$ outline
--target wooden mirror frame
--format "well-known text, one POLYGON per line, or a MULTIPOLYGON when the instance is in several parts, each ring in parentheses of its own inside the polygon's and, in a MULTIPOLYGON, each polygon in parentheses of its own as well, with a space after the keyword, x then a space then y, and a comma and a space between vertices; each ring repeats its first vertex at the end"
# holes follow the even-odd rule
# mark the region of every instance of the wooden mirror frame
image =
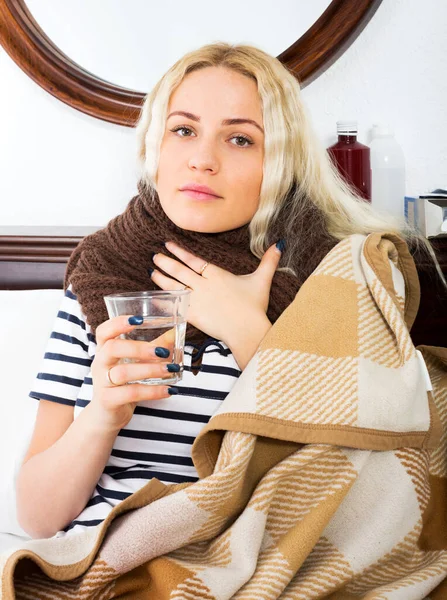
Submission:
MULTIPOLYGON (((124 88, 99 78, 72 61, 47 37, 32 16, 23 0, 0 0, 0 43, 16 64, 40 86, 66 104, 91 116, 120 125, 135 127, 146 94, 124 88)), ((317 21, 294 43, 277 57, 284 64, 294 73, 303 88, 319 76, 346 50, 362 31, 377 10, 383 0, 333 0, 317 21)))

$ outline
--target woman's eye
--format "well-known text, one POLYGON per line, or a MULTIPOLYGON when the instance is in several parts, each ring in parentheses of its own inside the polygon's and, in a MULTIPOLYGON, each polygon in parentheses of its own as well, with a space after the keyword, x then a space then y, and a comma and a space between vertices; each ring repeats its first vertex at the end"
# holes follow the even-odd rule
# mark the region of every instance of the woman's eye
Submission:
MULTIPOLYGON (((189 128, 182 126, 175 128, 170 131, 175 132, 182 130, 191 131, 189 128)), ((180 137, 186 137, 182 135, 181 135, 180 137)))
MULTIPOLYGON (((238 140, 244 144, 243 146, 241 143, 232 144, 239 147, 244 148, 249 146, 253 144, 254 142, 247 137, 243 135, 236 135, 229 139, 234 139, 238 140)), ((191 132, 193 131, 189 128, 185 126, 180 126, 175 128, 170 130, 170 131, 175 133, 183 130, 184 131, 191 132)), ((180 137, 191 137, 188 135, 180 135, 180 137)))
POLYGON ((234 139, 241 140, 247 144, 246 146, 241 146, 240 144, 236 144, 237 146, 242 147, 247 147, 253 144, 253 143, 250 139, 245 136, 241 135, 236 135, 238 136, 234 136, 230 139, 234 139))

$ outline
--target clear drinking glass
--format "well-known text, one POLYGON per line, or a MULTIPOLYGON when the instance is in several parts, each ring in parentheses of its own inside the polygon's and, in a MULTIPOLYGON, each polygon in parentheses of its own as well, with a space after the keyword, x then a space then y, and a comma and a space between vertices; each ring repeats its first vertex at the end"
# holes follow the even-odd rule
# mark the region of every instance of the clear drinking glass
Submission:
MULTIPOLYGON (((190 289, 169 291, 159 290, 123 293, 107 295, 104 299, 107 309, 110 318, 122 315, 138 315, 143 317, 143 323, 134 327, 133 331, 118 336, 123 339, 139 340, 152 342, 172 328, 174 332, 174 346, 171 362, 179 364, 181 370, 176 373, 167 373, 167 377, 159 378, 150 378, 132 381, 128 383, 140 383, 150 385, 164 385, 173 384, 181 380, 183 375, 184 346, 185 340, 187 310, 189 306, 190 289)), ((135 359, 125 358, 120 359, 119 363, 128 363, 139 362, 135 359)))

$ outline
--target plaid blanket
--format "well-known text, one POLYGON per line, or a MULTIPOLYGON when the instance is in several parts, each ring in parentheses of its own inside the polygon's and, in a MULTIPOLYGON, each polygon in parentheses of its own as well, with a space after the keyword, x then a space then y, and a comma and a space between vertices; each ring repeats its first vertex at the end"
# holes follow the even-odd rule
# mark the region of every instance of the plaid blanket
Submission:
POLYGON ((319 599, 447 599, 447 445, 447 347, 414 346, 409 333, 419 307, 420 291, 415 265, 404 240, 392 233, 348 236, 330 251, 300 289, 295 298, 271 328, 224 402, 196 439, 191 453, 200 478, 197 482, 165 485, 155 478, 114 508, 105 521, 76 535, 31 541, 0 556, 0 597, 7 599, 173 599, 302 600, 319 599))

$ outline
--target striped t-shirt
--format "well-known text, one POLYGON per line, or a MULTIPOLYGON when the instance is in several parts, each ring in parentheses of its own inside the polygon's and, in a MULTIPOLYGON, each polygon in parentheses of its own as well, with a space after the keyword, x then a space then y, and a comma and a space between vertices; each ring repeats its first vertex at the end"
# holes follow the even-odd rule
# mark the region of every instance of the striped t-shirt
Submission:
MULTIPOLYGON (((240 369, 227 345, 213 338, 208 338, 200 347, 185 341, 183 379, 175 384, 180 394, 157 400, 139 402, 129 423, 118 433, 105 468, 85 509, 63 530, 57 533, 55 537, 61 537, 98 524, 105 519, 113 507, 146 484, 153 476, 166 484, 197 481, 198 475, 191 458, 191 448, 196 437, 223 401, 241 373, 240 369), (193 348, 199 349, 194 356, 194 361, 202 354, 202 362, 196 376, 191 369, 193 348)), ((43 359, 29 395, 33 398, 42 399, 73 406, 75 419, 92 399, 93 388, 92 384, 91 365, 95 355, 96 340, 84 315, 70 284, 63 298, 48 341, 43 359)))

